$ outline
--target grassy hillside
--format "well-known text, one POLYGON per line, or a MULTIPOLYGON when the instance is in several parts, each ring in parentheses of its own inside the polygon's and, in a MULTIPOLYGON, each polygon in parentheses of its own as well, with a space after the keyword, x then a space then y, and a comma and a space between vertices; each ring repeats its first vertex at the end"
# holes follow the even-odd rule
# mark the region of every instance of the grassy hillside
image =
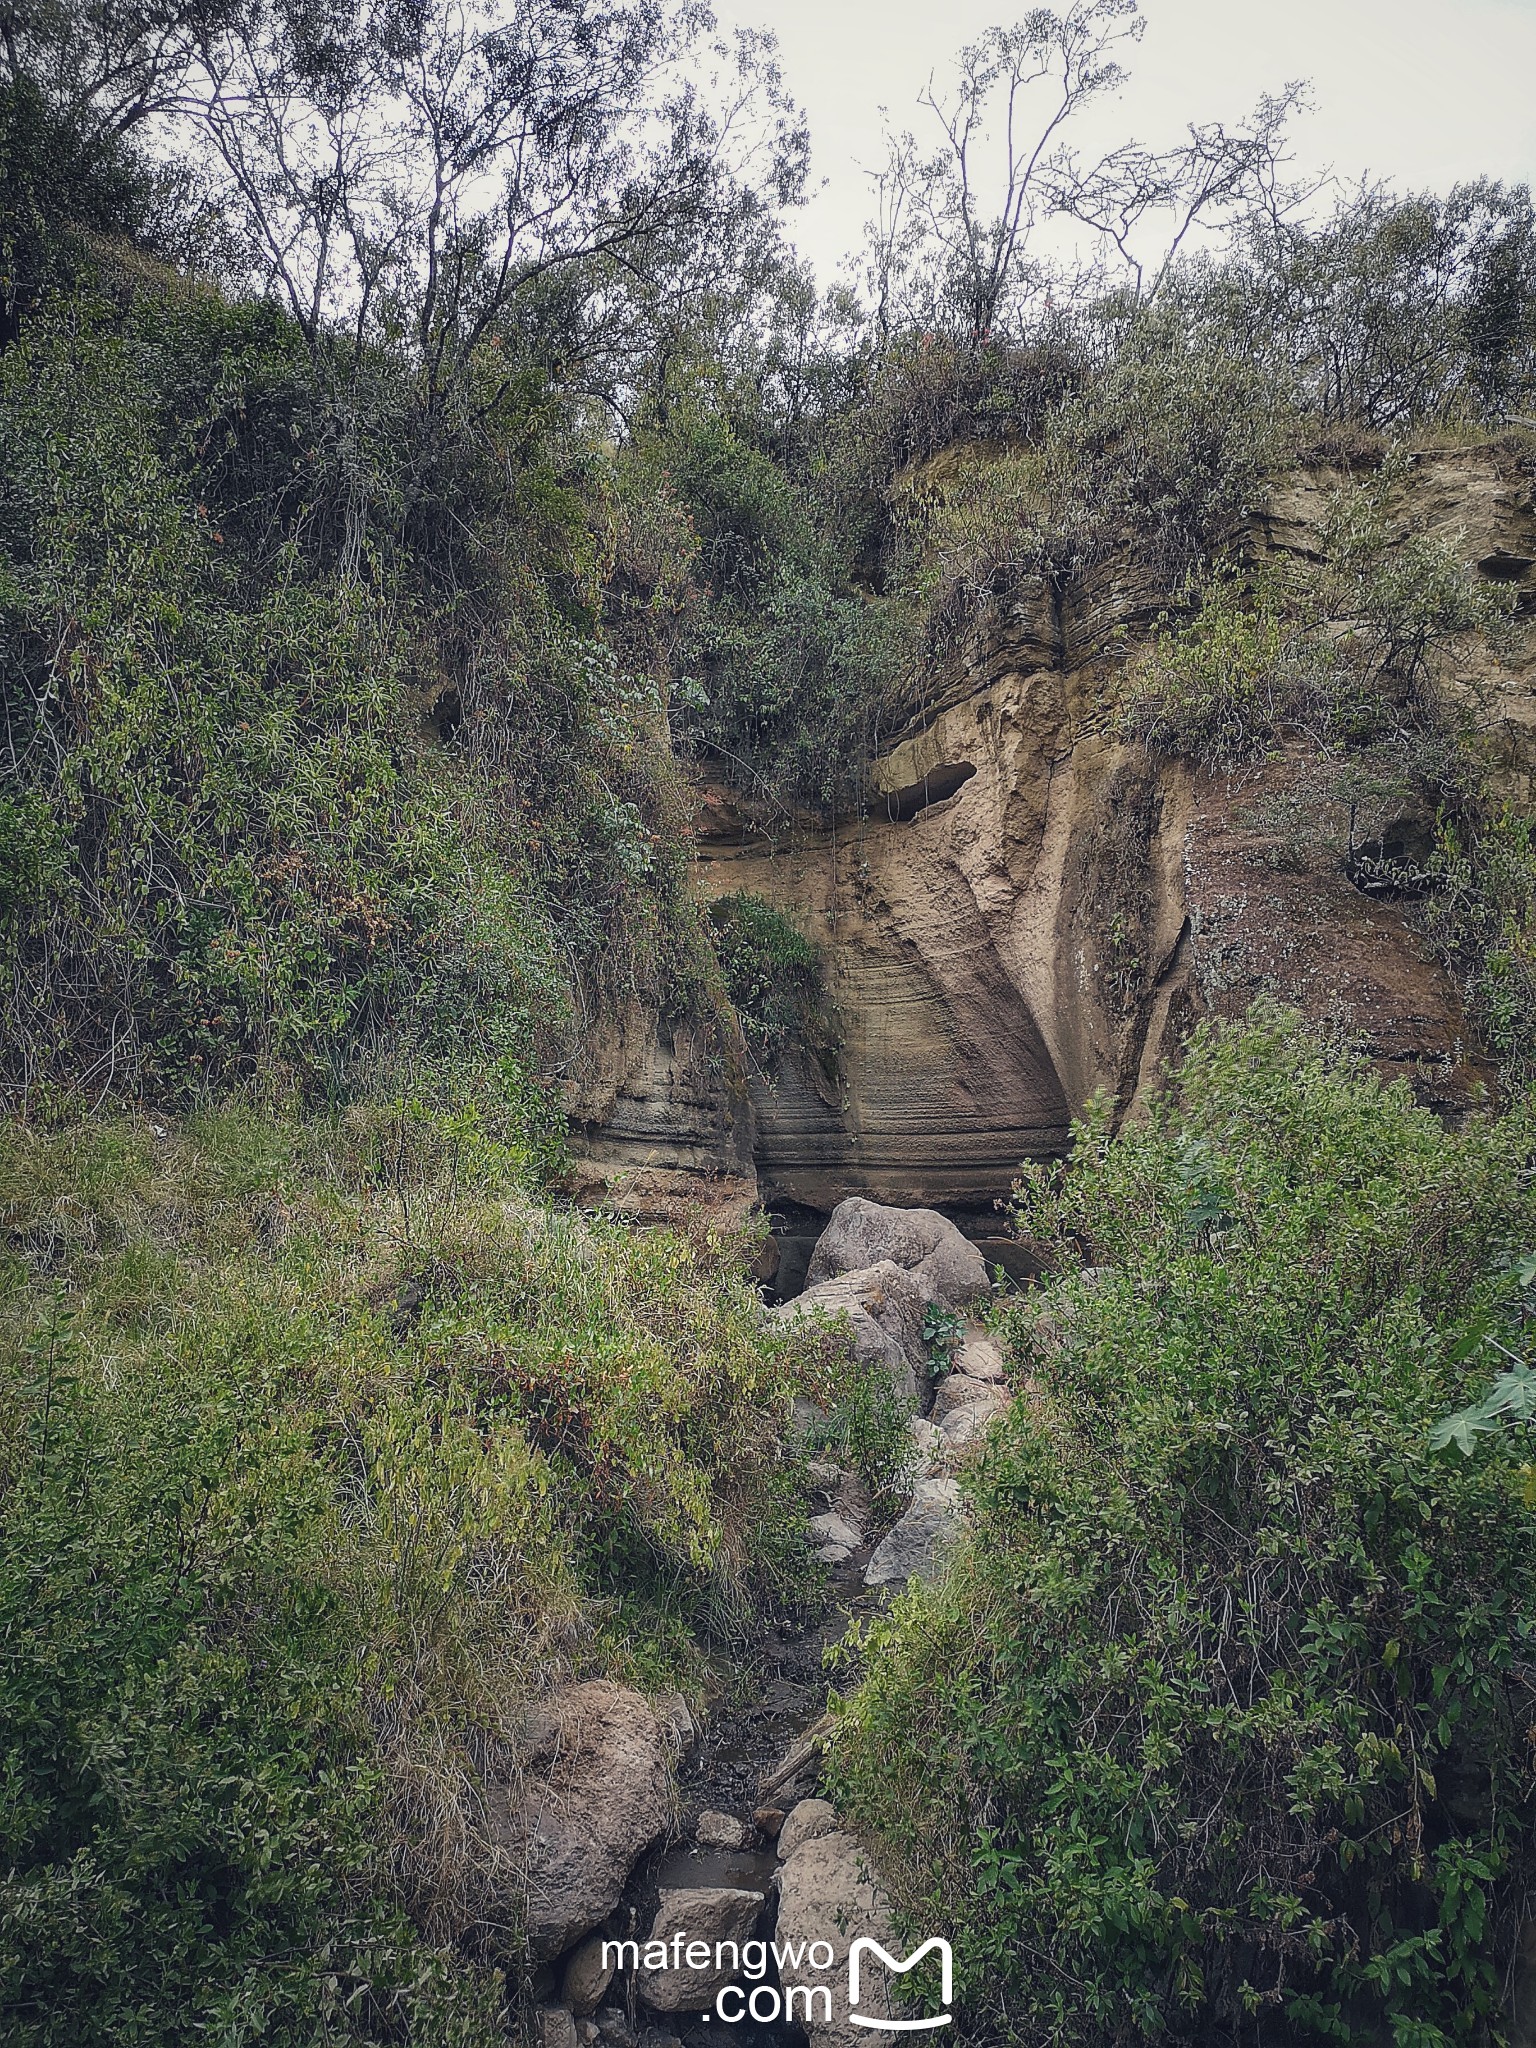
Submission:
POLYGON ((743 1642, 804 1583, 804 1481, 784 1442, 791 1400, 857 1391, 821 1348, 767 1335, 737 1245, 549 1213, 525 1194, 517 1156, 473 1114, 446 1117, 408 1101, 305 1122, 229 1107, 176 1123, 121 1115, 51 1133, 13 1130, 0 1180, 5 1229, 0 1706, 7 1790, 0 1888, 0 2004, 8 2040, 68 2044, 230 2039, 464 2042, 502 2038, 499 1975, 519 1958, 517 1872, 497 1865, 474 1826, 485 1769, 515 1771, 522 1707, 558 1674, 613 1674, 652 1692, 700 1687, 706 1650, 743 1642))

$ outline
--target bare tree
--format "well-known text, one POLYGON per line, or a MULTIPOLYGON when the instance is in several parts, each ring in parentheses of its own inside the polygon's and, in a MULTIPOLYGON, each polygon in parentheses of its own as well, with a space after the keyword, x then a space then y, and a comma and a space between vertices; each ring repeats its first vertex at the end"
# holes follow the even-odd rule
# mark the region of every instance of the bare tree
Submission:
POLYGON ((926 156, 910 131, 888 136, 888 161, 876 178, 876 217, 868 226, 866 276, 880 341, 896 319, 958 331, 962 340, 978 347, 1052 278, 1033 245, 1039 228, 1050 218, 1070 218, 1116 252, 1138 301, 1154 298, 1197 222, 1212 224, 1258 208, 1282 214, 1303 197, 1282 181, 1284 124, 1303 98, 1298 84, 1262 101, 1249 124, 1230 130, 1218 122, 1190 127, 1187 142, 1159 153, 1130 141, 1086 164, 1071 144, 1071 126, 1090 103, 1118 89, 1128 75, 1120 56, 1139 40, 1145 26, 1134 0, 1075 0, 1064 12, 1038 8, 1012 28, 994 28, 958 54, 956 83, 946 93, 931 81, 920 101, 941 139, 926 156))
POLYGON ((309 9, 295 4, 209 39, 204 55, 208 88, 200 111, 246 215, 268 286, 277 291, 308 338, 349 327, 360 343, 377 328, 411 345, 427 391, 444 392, 514 299, 556 272, 639 249, 711 196, 747 132, 787 161, 804 152, 804 137, 783 97, 767 39, 748 35, 718 54, 711 92, 683 61, 686 49, 709 37, 713 20, 697 0, 517 0, 509 8, 452 0, 407 7, 394 0, 360 0, 348 14, 325 13, 317 36, 309 9))
POLYGON ((621 333, 660 269, 686 267, 686 250, 752 189, 790 200, 804 178, 805 130, 783 90, 771 38, 756 31, 721 40, 704 0, 277 0, 269 7, 215 23, 180 102, 188 133, 208 138, 253 257, 254 281, 284 304, 332 386, 337 446, 349 474, 344 562, 360 560, 363 506, 373 487, 357 457, 379 344, 386 344, 391 377, 411 382, 410 473, 396 479, 408 507, 458 438, 496 411, 513 380, 528 369, 527 337, 543 323, 548 362, 570 383, 580 348, 621 333))
POLYGON ((1302 186, 1285 181, 1285 129, 1290 117, 1306 104, 1305 86, 1294 80, 1279 94, 1263 96, 1248 123, 1230 131, 1222 122, 1189 125, 1187 142, 1161 153, 1128 142, 1085 168, 1068 154, 1055 173, 1054 210, 1090 228, 1116 251, 1138 304, 1154 302, 1197 223, 1208 228, 1259 215, 1272 222, 1284 221, 1324 186, 1326 177, 1302 186))
POLYGON ((940 145, 926 157, 912 133, 893 136, 879 185, 880 219, 871 233, 872 280, 882 317, 888 324, 898 295, 910 314, 959 325, 972 344, 988 337, 1020 282, 1032 233, 1045 216, 1058 209, 1060 184, 1067 162, 1062 130, 1091 100, 1118 87, 1126 74, 1113 53, 1143 33, 1136 0, 1077 0, 1064 14, 1037 8, 1013 28, 994 27, 959 53, 955 88, 942 93, 931 80, 920 101, 941 133, 940 145))

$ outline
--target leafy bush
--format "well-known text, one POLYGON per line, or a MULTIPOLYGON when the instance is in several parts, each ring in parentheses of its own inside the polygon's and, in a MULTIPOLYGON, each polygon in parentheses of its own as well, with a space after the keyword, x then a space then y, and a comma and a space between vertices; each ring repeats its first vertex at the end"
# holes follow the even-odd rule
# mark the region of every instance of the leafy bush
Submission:
POLYGON ((815 947, 773 906, 751 892, 732 892, 711 899, 707 911, 709 927, 731 1001, 753 1054, 762 1066, 770 1066, 793 1037, 823 1045, 830 1042, 818 956, 815 947))
POLYGON ((1514 1089, 1528 1086, 1536 1074, 1536 835, 1531 822, 1506 806, 1444 824, 1427 866, 1428 889, 1416 907, 1416 920, 1461 985, 1471 1018, 1514 1089))
POLYGON ((520 1194, 521 1155, 482 1114, 403 1100, 304 1125, 230 1109, 180 1127, 108 1119, 48 1134, 11 1126, 0 1149, 0 1775, 0 2035, 22 2043, 186 2043, 207 2038, 455 2044, 502 2039, 493 1964, 517 1960, 516 1879, 474 1827, 487 1760, 516 1764, 522 1702, 562 1670, 604 1670, 646 1686, 694 1684, 712 1632, 737 1642, 762 1604, 797 1594, 805 1503, 781 1447, 796 1393, 841 1399, 840 1368, 789 1336, 771 1337, 733 1245, 545 1214, 520 1194))
POLYGON ((892 496, 902 527, 901 568, 914 605, 922 656, 947 655, 991 599, 1007 598, 1036 576, 1061 589, 1112 556, 1123 557, 1163 588, 1178 584, 1229 540, 1242 518, 1256 506, 1284 442, 1272 397, 1240 350, 1213 345, 1172 318, 1156 312, 1139 315, 1117 336, 1098 367, 1046 412, 1030 444, 1005 450, 970 450, 900 484, 892 496))
MULTIPOLYGON (((68 318, 36 321, 0 362, 0 683, 14 744, 0 783, 0 948, 7 968, 6 1084, 28 1096, 55 1084, 183 1099, 236 1079, 344 1094, 386 1046, 512 1064, 527 1076, 569 1055, 578 986, 659 988, 684 1007, 701 986, 707 956, 684 882, 682 804, 656 687, 625 678, 610 652, 558 617, 524 509, 522 561, 444 599, 413 587, 428 563, 376 557, 367 578, 326 564, 330 513, 303 498, 311 419, 292 399, 299 368, 280 320, 165 287, 137 289, 120 314, 79 306, 68 318), (299 446, 272 483, 269 440, 299 446)), ((485 544, 509 542, 507 510, 485 503, 485 544)))
POLYGON ((1123 716, 1124 728, 1154 750, 1192 755, 1209 763, 1250 757, 1272 746, 1288 718, 1295 719, 1310 692, 1311 676, 1299 637, 1285 615, 1282 591, 1272 576, 1245 577, 1234 563, 1220 563, 1203 586, 1193 616, 1175 626, 1165 614, 1151 644, 1132 669, 1123 716))
MULTIPOLYGON (((1535 1299, 1529 1292, 1536 1280, 1536 1254, 1529 1254, 1514 1262, 1515 1275, 1526 1294, 1502 1329, 1491 1316, 1472 1328, 1458 1346, 1467 1359, 1500 1368, 1490 1389, 1468 1408, 1438 1423, 1428 1439, 1430 1450, 1475 1457, 1481 1437, 1511 1429, 1528 1428, 1536 1418, 1536 1374, 1521 1349, 1522 1325, 1529 1326, 1535 1299)), ((1529 1490, 1536 1468, 1527 1464, 1521 1472, 1529 1490)))
POLYGON ((676 495, 690 517, 698 600, 680 620, 672 657, 682 675, 672 694, 679 735, 719 756, 730 773, 766 776, 775 786, 820 804, 837 805, 861 793, 874 738, 889 707, 899 649, 890 616, 852 583, 850 564, 813 492, 721 409, 693 406, 668 421, 665 430, 639 440, 622 465, 629 493, 676 495))
POLYGON ((240 1371, 228 1357, 206 1360, 201 1375, 115 1389, 91 1382, 66 1318, 56 1314, 6 1376, 0 1703, 7 1796, 0 1840, 0 2013, 6 2038, 19 2044, 184 2044, 208 2038, 385 2043, 404 2021, 422 2043, 488 2043, 500 2037, 497 1987, 426 1944, 401 1911, 378 1834, 380 1778, 366 1730, 362 1657, 346 1581, 347 1544, 323 1465, 310 1450, 317 1420, 270 1409, 271 1368, 240 1371))
POLYGON ((938 1303, 930 1303, 925 1310, 922 1328, 922 1338, 928 1353, 927 1369, 930 1379, 937 1380, 953 1370, 956 1355, 965 1341, 965 1322, 962 1316, 938 1303))
POLYGON ((888 1370, 881 1362, 849 1359, 843 1341, 834 1341, 821 1349, 827 1377, 822 1395, 823 1411, 807 1432, 806 1449, 812 1456, 828 1456, 861 1479, 873 1499, 878 1521, 894 1520, 909 1496, 916 1455, 908 1424, 914 1408, 911 1400, 896 1389, 888 1370))
POLYGON ((1263 374, 1244 352, 1182 317, 1175 301, 1136 315, 1117 338, 1105 370, 1065 405, 1053 429, 1055 481, 1066 559, 1075 570, 1122 550, 1167 588, 1229 538, 1234 528, 1262 503, 1270 473, 1286 449, 1285 416, 1263 374))
POLYGON ((54 105, 26 72, 12 72, 0 85, 0 161, 5 173, 0 199, 0 346, 9 343, 50 290, 66 288, 90 265, 89 242, 92 236, 116 235, 151 244, 174 238, 173 175, 152 165, 121 137, 105 133, 54 105))
POLYGON ((1431 1426, 1483 1383, 1458 1339, 1519 1292, 1515 1262, 1536 1236, 1531 1109, 1451 1133, 1348 1053, 1315 1044, 1282 1015, 1259 1011, 1244 1026, 1198 1032, 1176 1086, 1113 1139, 1106 1106, 1080 1125, 1065 1173, 1036 1168, 1021 1186, 1020 1221, 1057 1258, 1057 1280, 1009 1308, 1005 1334, 1034 1391, 995 1437, 972 1483, 976 1535, 943 1584, 910 1593, 866 1638, 863 1684, 843 1708, 835 1775, 846 1809, 879 1832, 912 1930, 950 1932, 968 2019, 994 2037, 1089 2044, 1134 2040, 1433 2044, 1490 2038, 1506 1965, 1536 1886, 1527 1666, 1533 1595, 1533 1510, 1511 1446, 1450 1464, 1426 1453, 1431 1426))
POLYGON ((829 425, 830 482, 847 510, 884 491, 906 471, 950 450, 987 442, 1013 447, 1038 437, 1046 418, 1082 384, 1089 367, 1084 349, 1064 322, 1059 331, 1048 331, 1026 347, 995 337, 978 347, 929 332, 896 335, 879 361, 860 404, 829 425))

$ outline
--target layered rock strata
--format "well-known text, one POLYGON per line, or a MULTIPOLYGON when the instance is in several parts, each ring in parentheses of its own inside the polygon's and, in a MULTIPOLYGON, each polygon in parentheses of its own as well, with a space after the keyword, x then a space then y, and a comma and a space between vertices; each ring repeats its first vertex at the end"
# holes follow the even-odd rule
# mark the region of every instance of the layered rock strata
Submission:
MULTIPOLYGON (((697 816, 702 891, 751 891, 778 907, 819 949, 841 1038, 837 1077, 807 1048, 750 1077, 757 1166, 766 1196, 826 1211, 849 1191, 900 1204, 986 1205, 1005 1193, 1022 1159, 1060 1151, 1071 1115, 1099 1088, 1132 1113, 1200 1015, 1238 1015, 1264 993, 1359 1037, 1387 1075, 1407 1077, 1423 1100, 1451 1113, 1484 1098, 1494 1081, 1450 982, 1416 934, 1408 906, 1355 886, 1318 782, 1318 760, 1300 744, 1257 766, 1215 775, 1149 752, 1117 732, 1126 665, 1169 598, 1108 565, 1081 579, 1064 601, 1039 585, 984 623, 951 673, 935 678, 929 710, 877 763, 867 810, 830 826, 767 808, 714 783, 701 789, 697 816)), ((1480 640, 1452 651, 1450 681, 1484 730, 1501 791, 1529 806, 1536 763, 1535 521, 1529 477, 1506 451, 1492 445, 1426 454, 1392 500, 1398 531, 1442 534, 1477 572, 1517 593, 1516 632, 1497 659, 1480 640)), ((1331 494, 1352 479, 1322 467, 1298 473, 1273 494, 1254 546, 1315 558, 1331 494)), ((1348 819, 1353 838, 1385 844, 1423 826, 1381 797, 1348 819)))

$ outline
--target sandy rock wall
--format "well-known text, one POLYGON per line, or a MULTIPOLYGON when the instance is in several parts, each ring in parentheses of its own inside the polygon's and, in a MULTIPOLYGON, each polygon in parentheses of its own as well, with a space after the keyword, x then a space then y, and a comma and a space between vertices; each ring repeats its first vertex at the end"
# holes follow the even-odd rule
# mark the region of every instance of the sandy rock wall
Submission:
POLYGON ((745 1081, 745 1047, 739 1041, 723 1055, 699 1028, 660 1017, 654 1008, 638 1003, 590 1037, 584 1071, 566 1085, 565 1102, 574 1159, 569 1191, 583 1203, 611 1207, 642 1222, 669 1223, 702 1217, 728 1229, 742 1223, 757 1201, 753 1112, 745 1081))
MULTIPOLYGON (((821 950, 842 1036, 838 1074, 796 1052, 750 1080, 757 1166, 766 1195, 827 1209, 850 1191, 895 1203, 985 1204, 1005 1192, 1020 1159, 1060 1149, 1070 1115, 1100 1086, 1131 1109, 1199 1014, 1238 1014, 1262 991, 1361 1033, 1386 1071, 1408 1076, 1424 1099, 1451 1110, 1477 1099, 1492 1082, 1450 983, 1416 937, 1404 907, 1357 890, 1336 850, 1276 824, 1286 791, 1309 771, 1302 752, 1231 775, 1207 775, 1115 737, 1125 667, 1166 598, 1107 568, 1086 580, 1066 605, 1037 588, 987 624, 954 674, 936 680, 929 715, 880 759, 868 811, 829 830, 765 809, 716 784, 699 792, 699 885, 706 894, 749 889, 780 907, 821 950)), ((1469 561, 1536 611, 1536 526, 1529 480, 1501 450, 1483 446, 1425 455, 1399 492, 1400 530, 1443 532, 1469 561)), ((1536 763, 1536 638, 1524 614, 1513 645, 1496 661, 1480 643, 1458 652, 1454 682, 1474 701, 1508 794, 1530 804, 1536 763)), ((1315 556, 1329 492, 1349 479, 1322 468, 1299 473, 1276 491, 1256 536, 1262 546, 1315 556)))

